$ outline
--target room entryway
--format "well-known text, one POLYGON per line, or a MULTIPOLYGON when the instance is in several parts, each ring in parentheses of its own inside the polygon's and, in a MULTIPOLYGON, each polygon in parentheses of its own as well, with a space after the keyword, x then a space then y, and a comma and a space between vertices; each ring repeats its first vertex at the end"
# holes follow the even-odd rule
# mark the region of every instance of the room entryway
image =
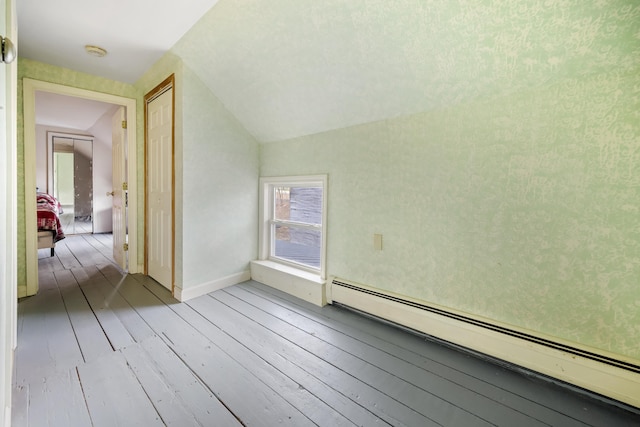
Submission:
MULTIPOLYGON (((38 250, 36 206, 36 193, 38 189, 38 173, 46 167, 46 160, 36 155, 36 143, 40 138, 37 134, 42 131, 42 126, 36 131, 36 97, 44 94, 82 99, 86 101, 110 104, 124 107, 126 120, 122 125, 132 129, 136 129, 136 99, 107 94, 31 79, 23 78, 24 122, 25 201, 25 216, 26 280, 25 285, 19 285, 18 296, 22 297, 37 294, 39 287, 38 262, 39 255, 38 250)), ((137 272, 139 267, 137 260, 137 190, 136 179, 132 179, 127 188, 128 204, 128 214, 126 228, 131 238, 127 241, 128 257, 127 270, 133 273, 137 272)), ((79 214, 74 203, 74 218, 91 216, 93 232, 97 232, 98 219, 102 220, 104 215, 110 216, 112 199, 104 194, 112 192, 110 182, 106 181, 107 189, 99 189, 96 185, 106 184, 102 181, 93 183, 93 208, 85 214, 79 214), (106 200, 104 206, 100 203, 106 200)), ((136 177, 137 173, 137 153, 136 132, 129 132, 126 138, 126 149, 122 155, 126 155, 126 176, 136 177)), ((93 162, 93 169, 97 167, 99 162, 93 162)), ((52 172, 50 167, 45 174, 52 172)), ((96 150, 95 142, 92 149, 96 150)))

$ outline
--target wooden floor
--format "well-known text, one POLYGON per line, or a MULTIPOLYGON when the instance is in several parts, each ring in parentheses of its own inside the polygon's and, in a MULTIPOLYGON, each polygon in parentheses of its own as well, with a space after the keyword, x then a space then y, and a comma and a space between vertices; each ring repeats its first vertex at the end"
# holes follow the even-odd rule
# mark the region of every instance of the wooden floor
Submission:
POLYGON ((60 222, 63 230, 66 235, 89 233, 93 233, 93 224, 90 218, 76 218, 74 215, 73 208, 65 207, 63 213, 59 215, 60 222))
POLYGON ((530 376, 526 376, 337 307, 319 308, 255 282, 247 282, 182 303, 175 301, 164 288, 143 275, 123 275, 110 259, 109 236, 82 235, 69 237, 56 245, 56 256, 40 258, 40 293, 19 302, 18 344, 14 385, 13 426, 271 426, 275 425, 446 426, 640 426, 640 414, 530 376))

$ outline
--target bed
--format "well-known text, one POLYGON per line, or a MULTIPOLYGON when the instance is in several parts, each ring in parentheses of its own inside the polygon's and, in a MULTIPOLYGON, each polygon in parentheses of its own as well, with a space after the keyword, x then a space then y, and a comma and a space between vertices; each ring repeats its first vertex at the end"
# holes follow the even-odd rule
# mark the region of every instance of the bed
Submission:
POLYGON ((46 193, 37 192, 37 217, 38 239, 38 249, 51 248, 51 256, 55 256, 55 243, 65 238, 59 215, 62 213, 62 207, 58 200, 52 196, 46 193))

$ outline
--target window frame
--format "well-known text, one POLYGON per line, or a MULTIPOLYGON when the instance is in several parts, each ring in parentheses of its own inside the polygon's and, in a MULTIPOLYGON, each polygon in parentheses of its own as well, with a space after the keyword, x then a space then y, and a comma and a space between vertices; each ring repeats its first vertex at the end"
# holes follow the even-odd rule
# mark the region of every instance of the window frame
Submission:
POLYGON ((259 259, 271 261, 313 274, 317 274, 322 279, 326 279, 326 252, 327 202, 327 175, 308 175, 300 176, 261 177, 259 196, 260 201, 259 210, 260 221, 259 232, 259 259), (322 201, 321 224, 317 225, 275 218, 275 207, 274 188, 283 186, 290 187, 322 187, 322 201), (317 230, 321 232, 320 266, 317 268, 275 256, 275 229, 278 224, 292 227, 317 230))

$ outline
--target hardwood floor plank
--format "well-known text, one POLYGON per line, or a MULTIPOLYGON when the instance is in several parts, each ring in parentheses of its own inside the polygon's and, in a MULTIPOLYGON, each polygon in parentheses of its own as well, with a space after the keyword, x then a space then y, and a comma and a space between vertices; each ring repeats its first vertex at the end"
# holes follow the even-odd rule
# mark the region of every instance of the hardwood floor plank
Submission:
POLYGON ((82 284, 81 288, 95 316, 99 321, 102 328, 112 348, 117 350, 135 342, 133 338, 128 331, 120 321, 109 305, 105 300, 103 293, 99 288, 106 287, 112 288, 109 283, 94 282, 87 280, 87 272, 82 268, 72 270, 73 274, 78 280, 82 284))
POLYGON ((20 361, 16 368, 16 381, 18 385, 27 379, 35 377, 43 378, 52 373, 66 370, 84 361, 59 290, 55 288, 42 291, 37 295, 24 299, 20 303, 20 326, 15 359, 20 361))
POLYGON ((28 422, 27 426, 60 426, 79 427, 90 426, 91 422, 76 370, 73 368, 67 371, 51 374, 45 378, 31 381, 29 387, 29 399, 28 422))
MULTIPOLYGON (((190 301, 190 304, 171 304, 171 301, 166 301, 177 314, 217 345, 260 380, 268 384, 317 425, 388 425, 365 409, 337 393, 296 366, 287 362, 276 354, 271 348, 262 348, 261 352, 246 347, 222 331, 215 323, 217 316, 212 310, 196 310, 189 305, 198 301, 206 302, 208 298, 204 296, 190 301)), ((169 300, 168 292, 159 285, 146 282, 146 286, 160 297, 169 300)))
POLYGON ((68 246, 69 241, 74 239, 70 236, 56 243, 55 254, 64 269, 68 269, 81 267, 81 264, 71 251, 68 246))
POLYGON ((418 334, 406 333, 398 328, 339 307, 333 306, 318 307, 258 282, 251 281, 236 286, 267 298, 271 297, 276 302, 288 308, 309 315, 316 315, 327 318, 331 325, 357 331, 355 335, 365 334, 387 343, 389 349, 397 349, 398 354, 412 354, 429 359, 431 368, 438 365, 444 367, 443 375, 449 378, 450 374, 466 376, 497 390, 497 395, 507 399, 521 400, 516 407, 522 409, 531 402, 531 412, 552 425, 571 425, 575 423, 597 427, 606 427, 612 425, 628 426, 640 424, 640 417, 627 411, 582 394, 571 392, 566 388, 539 378, 509 369, 491 362, 429 340, 418 334))
POLYGON ((111 249, 113 245, 113 237, 112 233, 95 233, 91 235, 94 237, 93 238, 97 241, 103 246, 108 248, 111 249))
POLYGON ((38 277, 39 279, 39 292, 50 290, 57 290, 57 283, 54 271, 39 271, 38 277))
POLYGON ((153 336, 136 345, 131 346, 121 349, 128 363, 159 412, 165 424, 179 426, 192 425, 211 426, 215 425, 228 426, 241 426, 241 424, 214 395, 170 349, 159 337, 153 336))
POLYGON ((220 292, 211 295, 216 299, 229 306, 237 307, 249 318, 278 335, 297 344, 309 352, 323 359, 327 363, 356 378, 404 405, 409 409, 442 425, 489 425, 490 423, 477 415, 464 410, 439 397, 345 351, 304 332, 282 320, 273 314, 265 312, 225 292, 220 292))
POLYGON ((44 249, 38 249, 38 266, 39 272, 49 271, 50 272, 61 269, 64 269, 57 254, 53 256, 50 255, 50 248, 44 249))
MULTIPOLYGON (((118 292, 119 282, 114 287, 102 273, 102 271, 96 266, 83 268, 87 275, 87 279, 92 284, 101 285, 95 287, 101 292, 105 305, 109 307, 123 325, 135 342, 140 342, 155 335, 154 331, 150 327, 138 314, 133 308, 118 292)), ((126 274, 122 273, 120 281, 124 281, 126 274)))
POLYGON ((112 261, 94 249, 81 234, 72 239, 65 239, 65 243, 76 259, 80 262, 81 266, 90 266, 107 263, 112 261))
MULTIPOLYGON (((264 381, 280 382, 282 374, 299 387, 302 392, 286 387, 277 389, 291 404, 295 406, 317 425, 333 426, 344 425, 390 425, 385 421, 307 372, 302 368, 281 357, 274 349, 258 341, 249 344, 245 341, 240 343, 236 342, 234 337, 226 336, 227 340, 232 340, 235 344, 229 343, 225 340, 219 338, 214 341, 223 343, 223 347, 233 352, 244 353, 243 365, 264 381), (270 380, 268 376, 255 371, 259 369, 277 378, 270 380), (278 374, 274 374, 271 370, 277 370, 278 374), (254 357, 259 361, 253 362, 254 357)), ((219 322, 218 315, 212 316, 208 309, 209 299, 204 296, 191 301, 199 314, 204 316, 218 327, 225 322, 219 322)), ((214 335, 209 335, 209 339, 214 339, 214 335)), ((199 325, 202 331, 207 329, 199 325)))
POLYGON ((16 427, 29 427, 29 422, 28 416, 29 410, 29 385, 27 381, 20 384, 15 384, 15 377, 12 389, 12 401, 11 422, 11 426, 16 427))
POLYGON ((198 425, 202 425, 185 407, 181 399, 175 395, 173 391, 164 383, 161 376, 150 367, 151 362, 137 344, 121 350, 130 366, 161 418, 164 425, 171 426, 198 425))
POLYGON ((111 234, 83 234, 82 237, 89 245, 103 255, 105 259, 113 262, 113 239, 111 234))
POLYGON ((129 368, 123 354, 119 352, 113 352, 90 363, 78 365, 78 373, 93 426, 97 427, 130 426, 163 426, 164 424, 134 374, 129 368))
MULTIPOLYGON (((361 335, 357 339, 339 330, 317 322, 317 320, 291 310, 287 310, 282 306, 237 287, 230 287, 224 291, 267 313, 278 312, 278 318, 292 326, 320 340, 370 364, 432 395, 494 424, 527 426, 544 425, 543 421, 525 414, 532 412, 521 412, 501 402, 503 396, 487 396, 481 392, 468 388, 466 384, 459 384, 420 366, 405 360, 394 354, 382 350, 378 347, 365 341, 361 335)), ((563 425, 570 425, 572 420, 567 419, 563 425)))
POLYGON ((235 416, 245 424, 266 425, 282 424, 297 426, 312 425, 311 421, 262 382, 255 380, 254 376, 178 316, 141 284, 129 276, 124 281, 119 291, 152 328, 207 386, 225 406, 231 410, 235 416), (251 390, 251 405, 247 406, 247 390, 251 390))
POLYGON ((103 328, 96 317, 71 271, 65 270, 56 272, 59 288, 77 340, 84 359, 84 361, 92 361, 104 354, 114 351, 104 332, 103 328))
POLYGON ((311 352, 302 345, 279 335, 271 332, 257 321, 247 317, 245 311, 237 312, 232 308, 227 306, 215 298, 218 293, 211 293, 210 300, 204 299, 193 300, 190 304, 196 305, 199 312, 217 313, 216 325, 231 334, 244 345, 256 351, 261 351, 255 344, 259 343, 277 356, 283 359, 302 370, 314 381, 322 382, 339 394, 349 399, 356 404, 360 405, 390 425, 403 425, 426 426, 438 424, 401 403, 391 398, 382 392, 368 385, 355 376, 338 368, 322 357, 311 352))

